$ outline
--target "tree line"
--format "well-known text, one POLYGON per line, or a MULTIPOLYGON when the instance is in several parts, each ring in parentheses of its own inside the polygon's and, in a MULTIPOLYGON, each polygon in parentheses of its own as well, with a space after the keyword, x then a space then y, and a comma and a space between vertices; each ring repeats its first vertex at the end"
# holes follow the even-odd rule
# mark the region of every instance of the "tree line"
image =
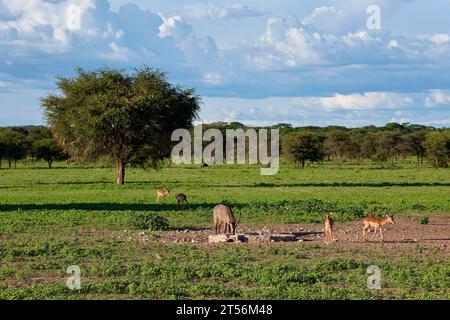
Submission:
MULTIPOLYGON (((418 165, 423 165, 425 160, 437 167, 448 167, 450 160, 450 129, 437 129, 433 127, 416 125, 390 123, 383 127, 370 126, 359 128, 349 128, 333 126, 325 127, 299 127, 295 128, 288 124, 279 124, 265 129, 278 128, 281 134, 281 147, 283 155, 297 166, 305 167, 307 164, 325 161, 332 161, 341 164, 348 160, 371 160, 375 162, 394 164, 400 158, 415 157, 418 165)), ((33 161, 42 160, 47 162, 50 169, 53 162, 72 159, 78 162, 85 161, 76 157, 76 153, 67 152, 54 135, 50 128, 43 126, 24 126, 22 127, 10 127, 0 128, 0 169, 4 160, 11 169, 18 161, 27 160, 33 161)), ((245 125, 238 122, 218 122, 204 125, 203 130, 210 128, 216 128, 225 132, 226 129, 249 129, 245 125)))
MULTIPOLYGON (((113 158, 116 164, 116 184, 125 184, 125 168, 130 165, 153 166, 170 156, 173 143, 170 138, 173 131, 179 128, 192 129, 194 120, 198 118, 201 100, 194 90, 169 83, 165 73, 143 65, 132 72, 103 68, 92 71, 77 69, 75 77, 58 77, 56 83, 58 91, 40 99, 49 127, 16 127, 0 128, 0 167, 3 159, 11 167, 21 159, 46 160, 50 169, 54 161, 71 159, 78 162, 90 162, 102 157, 113 158)), ((282 151, 286 157, 298 166, 326 160, 342 163, 349 159, 369 159, 382 162, 395 163, 399 157, 415 156, 419 165, 427 158, 435 167, 448 167, 450 155, 450 129, 440 129, 418 125, 390 123, 383 127, 370 126, 351 129, 337 126, 321 127, 294 127, 289 124, 279 124, 265 129, 279 128, 281 137, 282 151)), ((240 122, 219 122, 203 126, 221 129, 248 129, 240 122)))
POLYGON ((383 127, 368 126, 360 128, 330 127, 323 128, 315 127, 292 128, 288 125, 281 125, 280 128, 283 132, 282 141, 282 151, 294 164, 304 167, 308 163, 319 162, 325 160, 334 161, 340 164, 347 160, 360 160, 368 159, 376 162, 394 164, 400 158, 415 156, 418 165, 422 165, 426 158, 433 166, 447 168, 450 158, 450 129, 438 129, 427 126, 394 123, 390 123, 383 127))
POLYGON ((25 126, 21 127, 8 127, 0 128, 0 169, 2 166, 2 161, 6 161, 9 167, 16 166, 18 161, 28 159, 32 161, 43 160, 47 162, 49 168, 51 168, 53 162, 68 159, 69 155, 64 151, 62 147, 54 137, 51 130, 44 126, 25 126))

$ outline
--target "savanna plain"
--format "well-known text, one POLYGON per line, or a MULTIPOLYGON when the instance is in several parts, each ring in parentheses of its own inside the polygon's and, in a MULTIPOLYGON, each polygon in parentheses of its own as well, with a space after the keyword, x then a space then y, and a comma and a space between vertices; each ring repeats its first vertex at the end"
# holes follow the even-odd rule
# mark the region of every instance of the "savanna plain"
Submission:
POLYGON ((381 166, 365 163, 328 164, 300 169, 283 162, 278 175, 261 177, 259 168, 254 166, 167 166, 157 170, 127 168, 125 185, 116 185, 114 168, 107 165, 78 166, 58 163, 48 170, 45 163, 21 164, 16 168, 0 170, 0 299, 450 299, 450 169, 438 169, 405 160, 394 167, 381 166), (294 234, 297 242, 208 244, 208 237, 212 232, 212 207, 223 201, 232 206, 235 216, 242 216, 236 232, 294 234), (395 216, 395 223, 384 227, 385 241, 362 239, 363 218, 367 216, 382 217, 387 214, 395 216), (67 268, 72 265, 80 266, 82 288, 72 291, 66 286, 67 268), (381 271, 381 290, 367 289, 367 266, 378 265, 381 271), (327 212, 332 212, 335 223, 334 240, 326 243, 323 236, 323 221, 327 212), (177 206, 175 195, 180 192, 187 194, 190 207, 182 208, 177 206), (157 204, 155 188, 170 188, 171 195, 157 204))

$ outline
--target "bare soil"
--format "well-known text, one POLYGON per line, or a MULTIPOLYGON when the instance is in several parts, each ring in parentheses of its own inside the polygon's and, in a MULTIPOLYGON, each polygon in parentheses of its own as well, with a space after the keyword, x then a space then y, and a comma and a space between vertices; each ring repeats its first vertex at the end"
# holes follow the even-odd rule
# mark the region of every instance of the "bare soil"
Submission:
MULTIPOLYGON (((366 240, 363 239, 362 232, 362 221, 356 221, 341 223, 335 223, 333 236, 333 240, 324 237, 323 232, 323 225, 315 224, 241 224, 238 228, 238 233, 243 234, 292 234, 296 236, 297 242, 314 243, 324 245, 331 245, 340 247, 353 248, 373 246, 376 247, 382 245, 384 250, 394 253, 404 249, 414 248, 419 244, 425 248, 436 248, 446 255, 450 255, 450 215, 446 214, 432 214, 428 224, 420 224, 416 216, 412 215, 395 219, 395 225, 390 224, 383 227, 384 241, 380 240, 379 233, 375 236, 374 240, 370 240, 374 232, 367 233, 366 240)), ((208 236, 212 234, 212 229, 187 229, 185 230, 178 230, 159 233, 157 241, 168 243, 208 243, 208 236)), ((143 242, 147 242, 145 237, 142 232, 139 236, 143 242)))

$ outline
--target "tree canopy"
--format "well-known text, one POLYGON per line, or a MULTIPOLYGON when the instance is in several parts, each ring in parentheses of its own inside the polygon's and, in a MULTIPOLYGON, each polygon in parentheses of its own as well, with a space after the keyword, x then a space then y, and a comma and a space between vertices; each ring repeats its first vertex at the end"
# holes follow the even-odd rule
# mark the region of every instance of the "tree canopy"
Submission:
POLYGON ((78 70, 74 78, 60 77, 56 79, 60 94, 52 94, 42 99, 42 103, 48 121, 56 137, 71 155, 82 161, 96 158, 101 155, 110 155, 116 158, 116 176, 118 184, 125 184, 125 166, 130 163, 144 165, 149 164, 153 165, 166 156, 170 155, 172 131, 178 128, 190 128, 198 113, 200 99, 192 89, 183 89, 168 82, 165 73, 145 66, 128 73, 122 70, 115 70, 104 68, 92 71, 78 70))

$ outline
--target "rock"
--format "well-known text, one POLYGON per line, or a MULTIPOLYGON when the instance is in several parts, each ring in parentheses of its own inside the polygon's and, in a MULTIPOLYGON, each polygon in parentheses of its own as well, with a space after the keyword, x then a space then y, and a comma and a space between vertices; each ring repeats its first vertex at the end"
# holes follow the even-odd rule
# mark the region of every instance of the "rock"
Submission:
POLYGON ((219 234, 217 235, 209 235, 208 238, 208 242, 211 243, 216 243, 235 242, 247 242, 248 240, 245 235, 229 234, 219 234))
POLYGON ((228 236, 225 234, 219 234, 217 235, 209 235, 208 238, 208 242, 211 243, 221 243, 228 242, 228 236))

